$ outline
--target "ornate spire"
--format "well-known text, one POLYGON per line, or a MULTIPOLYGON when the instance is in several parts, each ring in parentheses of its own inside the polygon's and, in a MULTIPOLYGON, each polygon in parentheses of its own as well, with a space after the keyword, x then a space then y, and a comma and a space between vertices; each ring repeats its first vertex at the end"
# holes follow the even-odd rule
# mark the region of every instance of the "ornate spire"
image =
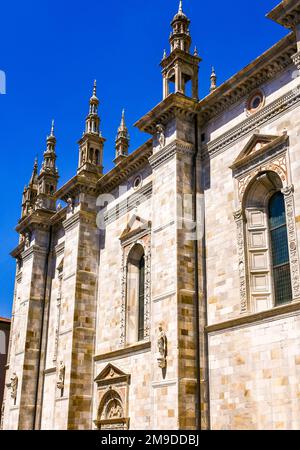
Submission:
POLYGON ((58 171, 56 167, 56 139, 54 131, 54 120, 52 120, 50 134, 47 138, 47 147, 44 153, 42 167, 38 179, 38 190, 37 197, 35 205, 37 209, 46 209, 52 211, 56 210, 54 195, 56 191, 59 176, 58 171))
POLYGON ((180 0, 179 5, 178 13, 181 14, 183 13, 183 9, 182 0, 180 0))
POLYGON ((210 79, 211 81, 210 88, 210 92, 213 92, 217 87, 217 78, 214 67, 212 67, 212 71, 210 79))
POLYGON ((97 83, 95 79, 93 87, 93 92, 89 102, 89 113, 86 119, 86 122, 85 133, 97 134, 98 136, 100 133, 100 119, 98 115, 99 100, 97 97, 97 83))
POLYGON ((122 159, 128 155, 129 141, 130 141, 129 136, 128 130, 126 126, 125 119, 125 111, 123 108, 121 121, 116 138, 116 156, 115 163, 118 164, 122 159))
POLYGON ((51 173, 55 175, 57 174, 57 171, 55 163, 56 163, 56 154, 55 150, 56 144, 56 138, 54 132, 54 120, 52 120, 51 127, 50 135, 47 138, 47 147, 45 152, 44 153, 44 157, 42 165, 41 174, 44 172, 51 173))
POLYGON ((171 92, 176 94, 177 93, 192 97, 193 99, 198 100, 198 67, 201 59, 195 46, 194 54, 191 50, 191 42, 192 42, 189 29, 190 21, 186 14, 183 11, 182 1, 180 1, 178 10, 171 23, 172 31, 169 40, 171 48, 170 54, 166 57, 165 53, 161 62, 163 77, 163 98, 165 99, 171 92), (187 83, 191 82, 191 92, 187 87, 187 83), (169 89, 171 85, 173 89, 169 89))
POLYGON ((190 51, 191 39, 189 29, 190 20, 187 17, 183 12, 182 0, 179 5, 178 13, 175 15, 171 24, 173 31, 170 36, 171 52, 177 49, 179 49, 187 53, 191 52, 190 51))
POLYGON ((38 168, 38 160, 36 156, 34 163, 32 174, 29 182, 29 186, 32 186, 37 184, 38 168))
POLYGON ((102 174, 103 167, 102 166, 104 139, 100 131, 100 118, 98 114, 99 100, 97 96, 97 83, 95 79, 93 86, 92 96, 90 97, 89 104, 89 113, 86 118, 85 123, 85 130, 82 137, 79 142, 79 155, 78 172, 92 173, 98 175, 102 174))
POLYGON ((50 136, 53 137, 54 137, 54 120, 52 120, 51 129, 50 136))
POLYGON ((28 186, 25 185, 23 192, 22 205, 22 218, 29 214, 33 209, 38 189, 38 162, 36 157, 35 159, 31 177, 28 186))

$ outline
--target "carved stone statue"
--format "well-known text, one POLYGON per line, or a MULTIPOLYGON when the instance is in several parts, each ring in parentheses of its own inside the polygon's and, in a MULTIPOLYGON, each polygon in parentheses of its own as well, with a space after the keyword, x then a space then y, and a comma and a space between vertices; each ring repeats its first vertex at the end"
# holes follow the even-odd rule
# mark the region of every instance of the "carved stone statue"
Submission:
POLYGON ((16 403, 17 396, 18 382, 18 378, 15 372, 14 372, 11 377, 10 382, 11 393, 11 397, 16 403))
POLYGON ((123 410, 121 406, 118 401, 114 400, 113 400, 112 404, 108 412, 107 417, 109 419, 115 419, 122 418, 123 416, 123 410))
POLYGON ((68 212, 72 212, 72 214, 74 210, 74 206, 73 199, 72 198, 68 198, 67 200, 68 208, 68 212))
POLYGON ((65 366, 62 360, 59 365, 58 371, 58 375, 57 388, 62 391, 63 391, 64 387, 65 373, 65 366))
POLYGON ((30 233, 26 233, 25 238, 25 247, 28 248, 30 247, 31 238, 30 233))
POLYGON ((159 328, 159 333, 157 342, 158 350, 158 359, 157 357, 159 367, 163 369, 164 368, 166 367, 167 346, 167 338, 166 334, 163 330, 162 325, 160 325, 159 328))
POLYGON ((40 198, 38 198, 35 203, 36 209, 42 209, 43 207, 43 200, 40 198))
POLYGON ((163 125, 162 124, 158 124, 156 127, 158 137, 159 145, 160 143, 160 148, 163 148, 165 145, 166 140, 165 137, 165 129, 163 125))

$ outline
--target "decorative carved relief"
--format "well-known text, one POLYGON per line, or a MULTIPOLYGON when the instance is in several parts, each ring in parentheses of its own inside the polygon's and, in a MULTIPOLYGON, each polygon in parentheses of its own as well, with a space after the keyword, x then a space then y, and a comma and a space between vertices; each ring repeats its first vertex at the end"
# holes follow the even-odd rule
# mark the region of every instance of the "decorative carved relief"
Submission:
POLYGON ((291 279, 293 295, 293 300, 300 298, 300 281, 299 260, 298 245, 296 228, 294 208, 294 202, 293 195, 294 189, 292 185, 290 185, 283 189, 282 192, 284 195, 286 212, 287 224, 288 240, 290 261, 291 275, 291 279))
MULTIPOLYGON (((278 174, 278 175, 282 181, 283 185, 286 185, 287 181, 287 162, 286 155, 283 155, 273 160, 265 163, 255 167, 255 162, 251 164, 253 165, 251 172, 239 179, 238 185, 239 187, 239 199, 241 203, 247 187, 252 179, 254 179, 256 175, 262 172, 267 171, 272 171, 278 174)), ((251 166, 249 165, 248 169, 251 169, 251 166)))
POLYGON ((243 213, 241 208, 234 213, 234 218, 236 222, 237 226, 237 234, 238 256, 239 277, 240 283, 240 293, 241 309, 241 313, 246 313, 248 308, 247 293, 247 288, 246 265, 245 245, 244 234, 244 230, 243 213))
POLYGON ((96 377, 95 381, 97 385, 97 400, 98 404, 97 411, 97 418, 93 421, 98 429, 128 429, 129 425, 128 410, 128 399, 130 379, 130 375, 125 374, 125 373, 111 364, 108 364, 102 372, 96 377))
POLYGON ((18 383, 18 377, 15 372, 14 372, 11 377, 10 381, 11 397, 14 401, 14 404, 16 404, 17 397, 18 383))

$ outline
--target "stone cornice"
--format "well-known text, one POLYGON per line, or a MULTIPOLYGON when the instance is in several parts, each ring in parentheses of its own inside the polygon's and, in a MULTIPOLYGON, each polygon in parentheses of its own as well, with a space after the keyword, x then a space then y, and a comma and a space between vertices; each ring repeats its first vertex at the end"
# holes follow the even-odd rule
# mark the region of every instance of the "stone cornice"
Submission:
POLYGON ((171 94, 162 101, 149 112, 138 121, 135 124, 136 127, 145 132, 149 133, 153 135, 156 133, 156 126, 159 124, 165 124, 170 121, 173 117, 177 117, 177 116, 189 119, 190 120, 194 117, 198 110, 198 101, 197 101, 177 92, 171 94))
POLYGON ((51 223, 51 219, 55 213, 55 212, 48 210, 44 210, 40 209, 31 213, 31 214, 20 220, 16 228, 15 228, 18 233, 22 233, 26 230, 32 230, 35 228, 41 229, 46 231, 50 229, 51 223))
POLYGON ((107 225, 113 222, 118 219, 123 215, 135 209, 137 205, 150 198, 152 194, 152 182, 148 183, 130 196, 114 206, 114 207, 104 213, 104 217, 105 225, 107 225))
POLYGON ((98 361, 111 360, 128 355, 132 355, 134 353, 144 351, 149 351, 151 348, 151 342, 147 341, 139 343, 126 347, 113 351, 94 356, 94 361, 98 361))
POLYGON ((299 0, 284 0, 266 15, 268 18, 289 29, 293 29, 295 25, 300 22, 300 5, 299 0))
POLYGON ((13 249, 10 254, 13 258, 17 258, 21 256, 21 254, 24 250, 25 245, 25 241, 22 241, 18 246, 13 249))
POLYGON ((208 333, 218 332, 242 326, 246 326, 252 324, 256 324, 264 320, 270 320, 279 319, 287 314, 300 313, 300 301, 291 303, 273 308, 272 309, 253 314, 247 315, 242 315, 239 317, 234 318, 227 321, 207 326, 205 331, 208 333))
POLYGON ((172 158, 176 153, 186 154, 190 156, 194 155, 195 151, 194 148, 194 144, 190 143, 177 139, 169 144, 161 150, 152 156, 149 160, 150 164, 153 169, 156 169, 165 162, 172 158))
POLYGON ((34 245, 25 250, 24 251, 21 256, 22 256, 23 263, 24 262, 29 259, 34 255, 38 255, 36 254, 42 255, 46 255, 47 253, 47 249, 45 248, 43 248, 37 245, 34 245))
POLYGON ((199 102, 198 108, 201 118, 201 123, 205 123, 245 97, 266 82, 273 78, 287 67, 292 64, 291 58, 297 51, 296 38, 294 33, 290 33, 243 69, 236 74, 199 102))
POLYGON ((73 214, 67 219, 63 222, 63 226, 66 232, 67 231, 68 231, 79 223, 86 223, 94 226, 95 227, 97 226, 96 221, 97 214, 95 211, 94 213, 81 210, 73 214))
POLYGON ((232 146, 234 142, 248 135, 263 124, 271 120, 288 109, 295 107, 300 100, 300 84, 299 86, 271 103, 255 114, 247 118, 222 135, 210 142, 205 146, 202 147, 202 158, 213 157, 224 151, 227 147, 232 146))
POLYGON ((276 138, 267 144, 262 146, 259 150, 252 152, 248 155, 246 155, 240 159, 236 160, 232 166, 230 167, 234 172, 237 177, 240 172, 246 172, 248 165, 252 166, 254 164, 258 164, 262 157, 264 160, 275 155, 276 155, 286 148, 288 144, 289 138, 286 134, 276 138))
POLYGON ((111 192, 114 188, 120 185, 122 181, 126 180, 133 174, 148 164, 149 157, 151 156, 153 151, 152 146, 152 138, 151 138, 134 152, 125 158, 109 172, 100 179, 97 184, 97 194, 111 192))
POLYGON ((92 195, 97 195, 96 184, 97 186, 98 176, 95 174, 88 172, 83 172, 78 174, 71 179, 55 193, 56 199, 60 199, 67 202, 68 198, 74 198, 81 193, 86 193, 92 195))

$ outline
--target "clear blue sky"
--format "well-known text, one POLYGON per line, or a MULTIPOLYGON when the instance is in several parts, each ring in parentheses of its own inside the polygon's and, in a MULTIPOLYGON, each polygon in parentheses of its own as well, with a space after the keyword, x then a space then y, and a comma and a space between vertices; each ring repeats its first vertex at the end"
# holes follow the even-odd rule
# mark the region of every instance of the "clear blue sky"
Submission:
MULTIPOLYGON (((13 293, 15 262, 8 254, 17 244, 17 235, 14 228, 20 216, 22 190, 31 173, 34 157, 38 154, 40 161, 45 147, 45 138, 49 132, 51 119, 55 118, 60 185, 75 174, 78 157, 77 141, 82 136, 93 80, 97 78, 102 131, 107 140, 104 153, 105 172, 111 168, 114 155, 114 141, 121 114, 122 107, 126 108, 127 123, 131 137, 131 151, 149 138, 133 128, 132 124, 160 101, 162 97, 162 83, 159 65, 164 48, 169 49, 170 22, 178 8, 178 0, 95 0, 91 2, 80 0, 15 0, 1 3, 0 54, 0 69, 7 73, 7 95, 0 95, 1 184, 2 200, 0 223, 0 315, 10 316, 13 293)), ((265 18, 265 14, 277 4, 280 0, 217 0, 206 2, 199 0, 183 0, 184 11, 192 20, 191 35, 203 60, 200 69, 200 93, 203 98, 208 92, 211 65, 215 65, 219 83, 223 82, 276 42, 286 34, 286 30, 265 18)))

